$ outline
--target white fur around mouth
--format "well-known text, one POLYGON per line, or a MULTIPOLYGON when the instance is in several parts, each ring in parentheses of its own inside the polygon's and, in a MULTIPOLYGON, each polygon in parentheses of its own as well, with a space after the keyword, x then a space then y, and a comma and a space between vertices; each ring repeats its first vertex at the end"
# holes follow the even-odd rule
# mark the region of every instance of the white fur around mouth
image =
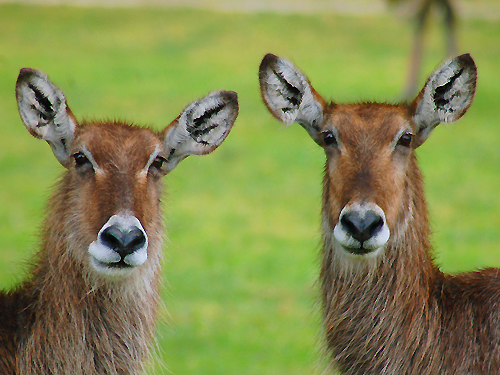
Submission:
POLYGON ((123 262, 112 263, 108 263, 102 262, 95 258, 96 257, 91 256, 91 263, 93 267, 96 271, 102 275, 113 278, 121 278, 130 275, 137 267, 127 265, 123 262))
POLYGON ((126 214, 112 216, 99 232, 96 240, 89 245, 88 251, 91 257, 91 263, 97 272, 108 276, 121 275, 125 275, 133 271, 136 267, 140 266, 146 262, 148 256, 147 252, 148 244, 147 236, 139 220, 134 216, 126 214), (142 231, 145 237, 145 242, 142 247, 122 258, 120 254, 105 244, 101 239, 101 234, 112 225, 120 227, 124 231, 138 228, 142 231))
POLYGON ((374 256, 385 246, 390 237, 390 231, 386 223, 384 211, 377 205, 367 204, 358 205, 360 204, 355 204, 344 207, 339 217, 341 217, 347 211, 357 210, 363 216, 366 212, 371 211, 375 212, 383 218, 384 223, 381 229, 372 237, 362 243, 350 235, 341 224, 340 219, 334 228, 333 233, 333 237, 346 252, 353 255, 365 256, 370 255, 374 256))

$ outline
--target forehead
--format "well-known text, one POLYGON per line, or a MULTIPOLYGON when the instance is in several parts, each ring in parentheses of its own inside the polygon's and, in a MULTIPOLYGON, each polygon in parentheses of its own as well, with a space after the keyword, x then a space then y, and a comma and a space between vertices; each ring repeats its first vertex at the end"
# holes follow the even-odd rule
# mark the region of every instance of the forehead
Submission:
POLYGON ((80 126, 73 146, 75 153, 80 148, 84 148, 90 152, 98 164, 100 163, 127 164, 138 164, 143 166, 153 152, 162 146, 158 134, 149 129, 117 122, 94 122, 90 123, 85 123, 80 126))
POLYGON ((323 125, 324 130, 331 128, 335 129, 340 137, 344 142, 350 139, 366 138, 374 140, 388 139, 392 140, 394 136, 403 130, 412 131, 412 122, 407 110, 403 106, 375 103, 363 103, 359 104, 332 105, 323 125))

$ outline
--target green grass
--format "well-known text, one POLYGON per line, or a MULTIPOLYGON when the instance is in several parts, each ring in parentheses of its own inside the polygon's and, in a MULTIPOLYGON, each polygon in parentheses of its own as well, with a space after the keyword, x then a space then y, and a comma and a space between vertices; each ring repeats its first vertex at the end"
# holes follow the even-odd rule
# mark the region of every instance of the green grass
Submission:
MULTIPOLYGON (((42 68, 64 91, 76 117, 120 118, 161 128, 170 122, 190 101, 216 89, 237 90, 240 98, 240 115, 229 139, 211 156, 187 158, 166 180, 165 213, 169 239, 165 249, 164 282, 164 317, 158 326, 160 356, 167 369, 158 366, 159 373, 188 374, 311 374, 320 372, 320 327, 315 284, 318 271, 321 177, 325 156, 298 125, 285 129, 268 114, 260 99, 257 77, 258 65, 267 51, 288 57, 306 72, 318 92, 339 102, 361 100, 397 100, 403 89, 412 32, 407 22, 391 16, 281 15, 269 13, 225 13, 178 9, 105 9, 0 5, 0 211, 0 286, 9 287, 23 278, 24 266, 36 246, 36 237, 49 189, 62 170, 45 143, 34 140, 24 129, 17 113, 13 87, 20 67, 42 68)), ((476 100, 466 117, 454 126, 439 128, 418 152, 426 182, 437 262, 450 272, 500 265, 500 102, 500 21, 463 20, 459 36, 460 50, 472 53, 480 70, 476 100)), ((437 26, 428 32, 424 72, 429 73, 442 60, 443 44, 437 26)))

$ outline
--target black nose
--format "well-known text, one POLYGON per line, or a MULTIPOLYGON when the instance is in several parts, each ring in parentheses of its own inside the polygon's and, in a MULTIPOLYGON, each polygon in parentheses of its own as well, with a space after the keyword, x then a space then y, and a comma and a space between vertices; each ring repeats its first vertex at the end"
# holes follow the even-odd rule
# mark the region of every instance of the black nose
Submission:
POLYGON ((348 212, 343 215, 340 220, 342 226, 344 227, 345 231, 362 244, 373 236, 383 227, 384 223, 384 219, 379 215, 371 211, 366 212, 362 218, 357 211, 351 211, 353 212, 348 212))
POLYGON ((128 255, 136 251, 143 246, 146 242, 146 238, 144 234, 140 229, 136 228, 130 229, 132 230, 123 231, 115 225, 111 225, 111 226, 105 229, 101 234, 101 240, 105 245, 114 250, 123 258, 128 255))

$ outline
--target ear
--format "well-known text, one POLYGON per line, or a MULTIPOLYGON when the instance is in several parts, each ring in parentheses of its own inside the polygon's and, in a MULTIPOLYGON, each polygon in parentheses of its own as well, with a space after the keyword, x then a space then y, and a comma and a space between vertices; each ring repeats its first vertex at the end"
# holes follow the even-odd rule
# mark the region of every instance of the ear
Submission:
POLYGON ((475 63, 469 54, 465 54, 446 62, 432 74, 423 89, 411 105, 412 116, 416 127, 415 148, 423 143, 438 124, 442 122, 451 123, 462 117, 471 105, 475 94, 477 73, 475 63))
POLYGON ((259 78, 262 97, 264 102, 271 113, 279 120, 287 124, 291 124, 297 122, 304 127, 314 140, 318 132, 320 131, 323 120, 323 115, 326 104, 320 95, 313 89, 305 75, 292 64, 288 61, 271 54, 267 54, 262 61, 259 70, 259 78))
POLYGON ((168 156, 165 167, 168 172, 175 168, 179 162, 189 155, 194 154, 198 155, 207 154, 214 150, 222 143, 229 133, 235 121, 238 114, 238 101, 236 92, 226 91, 219 91, 211 93, 205 97, 196 101, 188 106, 162 133, 164 148, 168 156))
POLYGON ((55 156, 63 166, 67 166, 70 161, 69 149, 74 138, 75 129, 77 125, 76 120, 67 106, 65 97, 61 90, 54 85, 43 72, 32 69, 25 68, 20 70, 16 85, 16 96, 20 115, 23 122, 29 132, 36 138, 46 140, 51 147, 55 156))

